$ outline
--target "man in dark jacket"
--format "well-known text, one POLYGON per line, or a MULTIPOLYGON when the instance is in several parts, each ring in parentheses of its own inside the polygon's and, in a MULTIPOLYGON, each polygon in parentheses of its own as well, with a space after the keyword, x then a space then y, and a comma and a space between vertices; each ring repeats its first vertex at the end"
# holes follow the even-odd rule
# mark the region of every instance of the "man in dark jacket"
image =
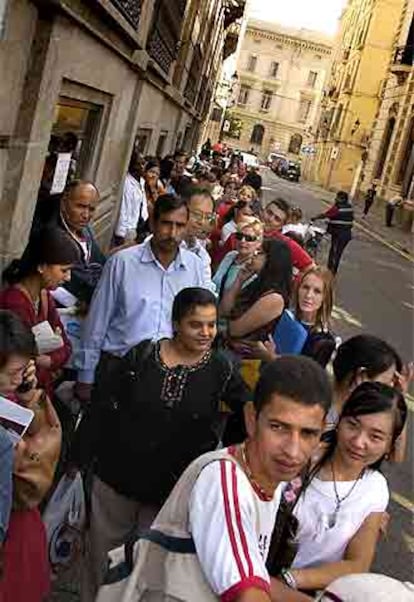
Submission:
POLYGON ((96 187, 91 181, 75 180, 68 185, 63 193, 55 212, 50 222, 66 230, 78 246, 80 251, 81 261, 72 270, 71 280, 63 286, 79 300, 89 304, 96 285, 100 277, 106 258, 99 246, 90 225, 99 200, 99 193, 96 187))
POLYGON ((331 237, 331 246, 328 261, 328 267, 335 276, 337 272, 342 255, 347 245, 352 238, 352 230, 354 219, 354 211, 347 192, 343 191, 339 191, 336 196, 334 205, 325 212, 314 217, 313 220, 326 218, 328 221, 328 226, 327 230, 331 237))

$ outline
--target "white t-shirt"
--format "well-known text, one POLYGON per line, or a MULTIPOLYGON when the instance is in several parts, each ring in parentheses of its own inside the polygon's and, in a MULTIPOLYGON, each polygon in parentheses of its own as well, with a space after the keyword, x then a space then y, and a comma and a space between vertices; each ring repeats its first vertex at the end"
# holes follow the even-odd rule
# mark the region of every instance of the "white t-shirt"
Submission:
POLYGON ((231 220, 225 224, 222 229, 221 236, 221 242, 224 244, 227 240, 233 233, 237 232, 238 227, 234 220, 231 220))
MULTIPOLYGON (((335 526, 329 529, 329 518, 335 513, 336 501, 333 481, 323 481, 317 478, 313 479, 295 507, 294 513, 299 521, 299 529, 298 533, 299 547, 298 552, 293 563, 293 568, 304 568, 342 560, 349 542, 359 529, 364 521, 371 513, 382 512, 386 510, 389 499, 389 491, 386 479, 380 472, 368 469, 359 481, 350 495, 341 503, 335 526)), ((341 499, 351 490, 354 481, 336 483, 338 495, 341 499)))
POLYGON ((126 174, 122 196, 121 205, 116 231, 116 235, 125 238, 129 231, 135 231, 140 215, 144 221, 148 219, 148 209, 146 197, 144 193, 143 180, 139 182, 129 173, 126 174))
POLYGON ((272 500, 266 501, 256 492, 242 469, 231 461, 221 460, 212 463, 202 470, 193 489, 189 505, 189 525, 202 569, 213 591, 222 598, 229 601, 246 589, 254 587, 270 592, 270 579, 265 564, 284 483, 277 488, 272 500))

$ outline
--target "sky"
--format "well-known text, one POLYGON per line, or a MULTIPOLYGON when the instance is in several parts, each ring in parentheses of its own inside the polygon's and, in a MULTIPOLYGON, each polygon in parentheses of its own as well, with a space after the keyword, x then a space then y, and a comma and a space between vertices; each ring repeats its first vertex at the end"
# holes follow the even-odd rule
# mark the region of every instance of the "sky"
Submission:
POLYGON ((286 26, 301 27, 322 32, 329 35, 335 34, 337 26, 337 22, 341 12, 348 0, 250 0, 250 5, 249 16, 262 20, 276 22, 286 26))

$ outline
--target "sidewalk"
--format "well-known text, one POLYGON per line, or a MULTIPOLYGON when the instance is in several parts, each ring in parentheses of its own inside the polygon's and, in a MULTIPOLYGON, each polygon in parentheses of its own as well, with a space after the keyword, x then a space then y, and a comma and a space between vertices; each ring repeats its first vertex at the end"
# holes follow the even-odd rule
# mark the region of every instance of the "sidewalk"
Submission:
MULTIPOLYGON (((355 220, 358 225, 373 235, 377 236, 384 242, 414 259, 414 237, 412 233, 403 230, 399 223, 396 215, 394 221, 395 225, 391 228, 385 227, 385 207, 384 203, 380 201, 376 201, 372 207, 366 219, 362 218, 363 204, 363 199, 354 203, 355 210, 355 220)), ((335 193, 324 189, 314 183, 303 181, 302 185, 320 196, 321 200, 331 205, 335 197, 335 193)))

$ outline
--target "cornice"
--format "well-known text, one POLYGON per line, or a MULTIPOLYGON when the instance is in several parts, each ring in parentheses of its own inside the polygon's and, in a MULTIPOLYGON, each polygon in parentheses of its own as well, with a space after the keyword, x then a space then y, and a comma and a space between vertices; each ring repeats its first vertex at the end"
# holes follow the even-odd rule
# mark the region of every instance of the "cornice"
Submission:
POLYGON ((333 48, 329 45, 308 40, 291 35, 256 29, 252 27, 248 27, 245 34, 253 37, 257 37, 281 43, 286 45, 299 47, 305 49, 324 54, 328 56, 332 54, 333 48))

